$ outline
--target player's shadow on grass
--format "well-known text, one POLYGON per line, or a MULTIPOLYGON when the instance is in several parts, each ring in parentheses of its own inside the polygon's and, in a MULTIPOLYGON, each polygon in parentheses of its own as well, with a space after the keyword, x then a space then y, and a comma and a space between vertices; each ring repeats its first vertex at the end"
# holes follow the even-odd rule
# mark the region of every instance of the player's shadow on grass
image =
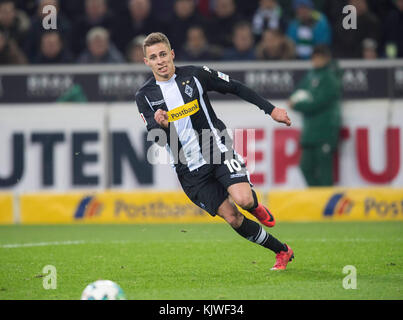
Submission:
POLYGON ((339 280, 343 279, 344 276, 341 269, 340 272, 331 271, 320 269, 302 269, 296 268, 298 269, 289 269, 295 274, 299 274, 307 278, 307 279, 326 280, 339 280))
POLYGON ((334 280, 342 280, 344 276, 340 269, 339 273, 333 271, 328 271, 321 269, 302 269, 297 267, 293 267, 289 266, 286 270, 273 271, 269 270, 268 273, 269 277, 278 276, 293 277, 293 280, 298 281, 298 280, 305 281, 307 280, 312 281, 316 281, 327 280, 325 281, 334 280))

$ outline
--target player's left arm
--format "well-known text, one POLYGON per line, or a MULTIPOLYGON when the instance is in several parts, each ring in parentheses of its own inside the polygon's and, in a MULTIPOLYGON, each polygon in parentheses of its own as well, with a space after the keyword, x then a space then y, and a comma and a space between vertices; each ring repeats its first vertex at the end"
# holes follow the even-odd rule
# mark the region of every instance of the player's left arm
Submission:
POLYGON ((285 109, 276 107, 253 90, 239 81, 232 79, 227 75, 221 72, 203 66, 203 68, 199 73, 205 84, 207 91, 216 91, 224 94, 229 93, 233 94, 246 101, 255 105, 273 118, 276 122, 284 123, 288 126, 291 126, 291 121, 285 109))

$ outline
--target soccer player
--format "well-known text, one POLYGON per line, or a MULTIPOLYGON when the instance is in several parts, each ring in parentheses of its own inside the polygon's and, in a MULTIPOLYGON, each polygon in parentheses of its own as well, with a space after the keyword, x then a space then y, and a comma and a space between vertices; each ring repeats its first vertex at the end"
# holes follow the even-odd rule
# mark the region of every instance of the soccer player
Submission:
POLYGON ((274 106, 249 88, 225 74, 206 67, 186 66, 177 68, 174 63, 175 54, 167 37, 161 33, 150 33, 143 42, 144 60, 145 64, 150 67, 153 75, 138 91, 135 98, 140 114, 149 132, 155 130, 155 142, 166 147, 170 155, 183 190, 192 202, 213 216, 219 215, 241 236, 276 253, 276 261, 271 270, 283 270, 294 257, 293 250, 286 244, 281 242, 270 234, 258 223, 245 217, 237 208, 235 204, 248 211, 267 227, 274 227, 275 219, 269 210, 259 202, 256 193, 252 188, 244 161, 233 149, 231 140, 222 121, 218 119, 210 103, 207 92, 214 91, 233 94, 257 106, 276 121, 290 126, 291 122, 285 110, 274 106))

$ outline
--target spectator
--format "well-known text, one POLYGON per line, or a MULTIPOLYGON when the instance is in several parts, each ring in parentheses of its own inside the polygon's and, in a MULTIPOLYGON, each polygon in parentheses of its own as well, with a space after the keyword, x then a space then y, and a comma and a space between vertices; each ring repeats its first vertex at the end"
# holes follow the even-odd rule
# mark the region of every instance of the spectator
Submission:
MULTIPOLYGON (((108 10, 112 11, 115 17, 115 18, 119 19, 119 18, 127 13, 128 8, 127 4, 128 0, 107 0, 108 10)), ((71 0, 67 0, 65 1, 69 1, 71 0)), ((155 2, 154 0, 151 1, 155 2)))
POLYGON ((367 0, 368 6, 370 11, 376 15, 379 21, 383 21, 387 18, 388 14, 395 6, 395 4, 396 0, 367 0))
POLYGON ((312 56, 312 60, 313 69, 306 74, 298 85, 296 90, 291 96, 289 102, 289 106, 296 111, 301 112, 303 116, 303 126, 300 138, 300 143, 302 150, 302 154, 300 162, 300 167, 307 183, 310 186, 329 186, 333 185, 333 161, 335 152, 337 149, 339 137, 341 120, 340 102, 341 96, 341 76, 336 65, 331 59, 331 53, 327 46, 322 45, 315 47, 312 56))
POLYGON ((182 47, 186 40, 187 30, 193 25, 199 25, 204 28, 206 24, 205 20, 196 10, 195 4, 194 0, 176 0, 174 4, 174 14, 172 20, 166 28, 168 36, 170 40, 172 48, 178 50, 182 47))
MULTIPOLYGON (((160 22, 165 25, 170 22, 172 23, 171 19, 174 13, 174 0, 168 0, 170 1, 162 0, 164 1, 158 0, 152 0, 152 4, 153 14, 154 19, 160 22)), ((202 0, 194 0, 199 2, 202 0)))
POLYGON ((296 54, 298 59, 308 59, 312 56, 313 48, 317 45, 322 44, 331 45, 331 30, 326 17, 322 13, 315 11, 312 0, 294 0, 294 9, 296 13, 296 18, 290 24, 287 31, 287 35, 296 43, 296 54))
POLYGON ((61 37, 60 33, 56 31, 50 31, 42 33, 40 44, 40 51, 36 57, 33 62, 37 64, 58 64, 71 63, 73 60, 71 54, 64 47, 61 37))
POLYGON ((102 27, 95 27, 89 31, 86 38, 87 40, 87 49, 79 56, 78 63, 123 63, 124 59, 122 55, 110 40, 110 36, 108 31, 102 27))
POLYGON ((322 12, 326 15, 327 18, 330 26, 332 27, 332 31, 333 31, 336 24, 341 22, 340 21, 340 17, 345 17, 345 14, 343 14, 343 9, 347 4, 348 6, 348 0, 340 0, 336 1, 326 1, 325 5, 322 12))
POLYGON ((130 42, 130 43, 127 50, 126 57, 127 61, 131 63, 144 63, 143 44, 143 42, 146 37, 145 35, 140 35, 136 37, 130 42))
POLYGON ((211 13, 211 8, 210 4, 211 0, 198 0, 197 2, 198 12, 204 16, 205 17, 210 17, 211 13))
POLYGON ((209 44, 205 35, 203 28, 195 25, 189 28, 187 32, 187 39, 185 45, 178 55, 178 60, 187 61, 206 61, 217 60, 221 54, 219 48, 214 47, 209 44))
MULTIPOLYGON (((385 40, 387 47, 392 48, 392 52, 396 52, 395 57, 403 58, 403 31, 402 33, 403 27, 403 0, 395 0, 396 9, 392 10, 388 15, 385 25, 385 40)), ((393 57, 393 53, 391 56, 393 57)))
MULTIPOLYGON (((323 10, 320 11, 324 12, 328 19, 334 33, 336 31, 336 27, 339 27, 341 22, 346 15, 347 14, 343 14, 343 8, 349 4, 349 0, 344 0, 330 1, 326 0, 322 6, 323 10)), ((394 5, 392 3, 396 0, 367 0, 368 7, 371 12, 376 15, 379 21, 386 21, 388 13, 393 9, 394 5)), ((382 41, 378 43, 378 49, 381 49, 382 41)), ((317 5, 315 0, 315 7, 318 9, 317 5)))
MULTIPOLYGON (((254 14, 258 7, 259 0, 247 0, 249 1, 241 0, 234 0, 238 12, 241 12, 243 20, 251 21, 254 14)), ((216 0, 196 0, 199 13, 206 17, 211 17, 214 13, 216 5, 216 0)), ((288 0, 280 0, 283 1, 290 1, 288 0)))
POLYGON ((343 15, 340 16, 340 20, 335 24, 334 35, 333 53, 336 58, 362 58, 362 51, 363 41, 368 38, 372 39, 379 43, 381 30, 379 21, 377 17, 368 10, 367 0, 349 0, 348 4, 355 6, 357 14, 357 29, 344 29, 342 19, 344 19, 343 15))
POLYGON ((13 0, 14 3, 16 8, 23 11, 28 17, 34 16, 36 11, 37 5, 38 0, 13 0))
POLYGON ((259 60, 289 60, 295 58, 295 46, 293 42, 279 30, 268 29, 264 31, 264 32, 261 40, 257 46, 256 51, 256 55, 259 60))
POLYGON ((81 16, 77 20, 74 24, 74 31, 73 29, 74 39, 72 49, 75 55, 80 54, 86 47, 86 36, 89 31, 90 30, 95 27, 102 27, 108 30, 112 29, 114 25, 114 16, 108 9, 106 0, 85 0, 85 15, 81 16))
POLYGON ((25 39, 30 27, 30 23, 29 18, 23 11, 17 10, 15 6, 14 1, 10 0, 0 0, 0 30, 5 34, 8 39, 14 39, 20 47, 22 45, 25 39))
POLYGON ((265 29, 281 30, 284 31, 286 30, 286 22, 281 7, 276 0, 259 0, 259 6, 253 17, 252 24, 253 28, 253 32, 257 40, 261 40, 260 39, 265 29))
POLYGON ((18 45, 14 39, 10 39, 7 35, 0 31, 0 65, 17 64, 26 64, 27 60, 24 54, 20 49, 18 45))
POLYGON ((255 52, 254 47, 254 39, 251 27, 248 22, 240 22, 234 27, 233 36, 233 47, 225 50, 223 56, 223 60, 239 61, 244 60, 251 61, 256 60, 255 52))
POLYGON ((112 32, 112 37, 116 45, 122 52, 125 50, 132 39, 139 35, 146 35, 150 33, 155 31, 159 31, 159 23, 153 18, 151 8, 151 0, 128 0, 128 14, 119 18, 115 28, 112 32))
POLYGON ((223 48, 231 48, 232 44, 233 26, 242 21, 242 17, 236 10, 234 0, 216 0, 216 4, 215 8, 214 13, 209 23, 209 37, 210 43, 223 48))
POLYGON ((70 50, 71 44, 71 33, 72 27, 70 21, 60 12, 58 0, 40 0, 36 11, 36 15, 31 18, 31 27, 29 33, 25 42, 24 49, 29 59, 32 61, 37 58, 40 48, 41 39, 44 32, 48 32, 43 27, 42 23, 43 19, 46 14, 43 13, 43 8, 48 5, 51 5, 55 7, 57 12, 57 30, 63 38, 64 46, 70 50))
POLYGON ((362 58, 364 58, 366 60, 373 60, 378 58, 377 48, 378 46, 376 41, 368 38, 363 41, 362 48, 362 58))
MULTIPOLYGON (((243 20, 245 20, 251 22, 254 14, 258 8, 259 4, 259 0, 246 0, 248 1, 242 0, 235 0, 236 7, 238 11, 242 13, 243 20)), ((280 0, 283 1, 285 0, 280 0)))
POLYGON ((85 9, 85 1, 81 0, 61 0, 60 5, 60 9, 64 14, 70 21, 75 22, 76 19, 81 16, 85 9))

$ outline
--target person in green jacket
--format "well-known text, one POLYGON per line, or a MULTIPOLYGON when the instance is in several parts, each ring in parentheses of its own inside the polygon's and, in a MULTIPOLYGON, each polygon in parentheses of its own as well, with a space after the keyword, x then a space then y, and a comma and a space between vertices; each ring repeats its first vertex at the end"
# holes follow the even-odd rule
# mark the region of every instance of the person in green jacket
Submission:
POLYGON ((302 154, 300 162, 300 167, 308 185, 311 186, 330 186, 334 184, 333 171, 333 161, 335 152, 338 146, 340 128, 341 124, 341 112, 340 108, 341 100, 341 73, 336 62, 332 60, 331 52, 327 46, 320 45, 314 48, 312 59, 313 69, 307 72, 299 84, 296 91, 292 94, 289 100, 289 107, 303 115, 303 126, 300 138, 300 143, 302 150, 302 154))
POLYGON ((75 84, 72 86, 57 99, 56 102, 71 102, 84 103, 88 101, 87 97, 82 87, 78 84, 75 84))

